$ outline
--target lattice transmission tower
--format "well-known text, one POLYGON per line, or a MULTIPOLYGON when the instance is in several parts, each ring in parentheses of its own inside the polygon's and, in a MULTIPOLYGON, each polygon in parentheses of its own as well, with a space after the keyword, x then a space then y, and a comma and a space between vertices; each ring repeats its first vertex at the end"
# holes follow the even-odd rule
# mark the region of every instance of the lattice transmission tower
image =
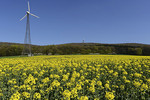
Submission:
POLYGON ((30 14, 30 9, 29 0, 28 3, 28 11, 26 11, 26 14, 20 21, 24 19, 26 17, 27 17, 26 28, 26 30, 24 42, 24 47, 22 53, 22 55, 25 55, 32 56, 31 47, 31 43, 30 30, 30 26, 29 15, 31 15, 37 18, 39 18, 39 17, 31 13, 30 14))

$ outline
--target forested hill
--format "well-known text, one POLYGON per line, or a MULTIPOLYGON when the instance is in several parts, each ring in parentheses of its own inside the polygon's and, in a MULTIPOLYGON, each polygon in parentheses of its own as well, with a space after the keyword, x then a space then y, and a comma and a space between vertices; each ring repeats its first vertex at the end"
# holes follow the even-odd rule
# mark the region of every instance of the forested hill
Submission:
MULTIPOLYGON (((0 46, 5 46, 18 45, 25 45, 21 43, 16 43, 6 42, 0 42, 0 46)), ((34 46, 36 46, 35 44, 34 46)))
POLYGON ((5 42, 0 42, 0 46, 4 45, 2 46, 7 45, 5 46, 14 45, 23 45, 19 43, 15 43, 5 42))
MULTIPOLYGON (((35 54, 47 54, 45 55, 52 54, 52 55, 59 54, 63 55, 72 54, 118 54, 135 55, 150 55, 150 45, 146 44, 134 43, 127 43, 115 44, 111 44, 93 43, 66 43, 68 44, 51 45, 46 45, 42 46, 38 45, 32 45, 32 53, 35 54)), ((23 48, 23 44, 17 43, 0 42, 0 56, 10 56, 21 55, 23 48)))

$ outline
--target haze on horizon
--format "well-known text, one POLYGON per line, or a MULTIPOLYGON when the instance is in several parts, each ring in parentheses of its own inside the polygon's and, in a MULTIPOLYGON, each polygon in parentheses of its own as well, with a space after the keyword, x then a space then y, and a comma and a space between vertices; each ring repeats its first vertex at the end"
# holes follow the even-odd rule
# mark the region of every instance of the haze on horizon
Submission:
MULTIPOLYGON (((139 43, 150 44, 150 0, 93 0, 43 0, 29 0, 31 8, 31 12, 39 16, 41 19, 37 19, 31 16, 30 17, 31 36, 31 40, 32 44, 43 45, 54 44, 73 43, 77 43, 82 42, 83 39, 85 42, 102 43, 139 43)), ((1 22, 0 27, 0 42, 8 42, 23 43, 24 41, 26 25, 26 19, 20 22, 19 20, 24 16, 27 9, 27 0, 1 0, 0 7, 1 16, 0 21, 1 22)))

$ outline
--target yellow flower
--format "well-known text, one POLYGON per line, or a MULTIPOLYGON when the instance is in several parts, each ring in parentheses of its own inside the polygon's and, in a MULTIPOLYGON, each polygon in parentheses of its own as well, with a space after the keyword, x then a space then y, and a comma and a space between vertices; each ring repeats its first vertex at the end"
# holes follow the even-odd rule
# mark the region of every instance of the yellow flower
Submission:
POLYGON ((80 70, 80 73, 83 73, 83 70, 80 70))
POLYGON ((23 92, 22 95, 26 98, 30 98, 30 93, 26 92, 23 92))
POLYGON ((66 84, 67 88, 71 87, 72 85, 73 84, 69 82, 67 83, 66 84))
POLYGON ((54 74, 54 78, 57 79, 61 78, 60 77, 59 75, 54 74))
POLYGON ((105 82, 109 84, 110 83, 108 79, 107 81, 105 82))
POLYGON ((44 83, 48 83, 50 81, 48 77, 47 77, 41 81, 44 83))
POLYGON ((133 85, 138 88, 139 86, 140 88, 141 83, 137 81, 135 81, 134 80, 133 85))
POLYGON ((72 76, 70 80, 72 83, 75 82, 75 78, 73 77, 72 76))
POLYGON ((113 75, 113 76, 118 77, 118 72, 114 72, 113 75))
POLYGON ((90 85, 89 92, 90 90, 93 94, 95 91, 95 86, 93 84, 91 87, 90 85))
POLYGON ((50 78, 53 78, 54 77, 51 73, 50 76, 50 78))
POLYGON ((89 79, 88 81, 86 78, 85 83, 89 83, 89 79))
POLYGON ((123 79, 126 80, 126 76, 123 76, 123 79))
POLYGON ((64 97, 64 99, 69 99, 70 100, 71 92, 69 90, 65 90, 62 94, 64 97))
POLYGON ((68 75, 63 75, 63 77, 62 81, 67 81, 68 79, 68 75))
POLYGON ((86 78, 83 76, 81 76, 81 80, 84 80, 86 78))
POLYGON ((104 68, 109 69, 106 64, 104 67, 104 68))
POLYGON ((88 100, 88 97, 86 96, 82 96, 78 99, 81 100, 88 100))
POLYGON ((105 97, 107 100, 113 100, 115 97, 113 93, 114 92, 106 92, 105 97))
POLYGON ((100 86, 102 86, 102 82, 101 81, 97 81, 97 85, 100 86))
POLYGON ((123 85, 121 85, 120 88, 122 90, 124 90, 125 86, 123 85))
POLYGON ((30 74, 26 80, 23 82, 26 84, 32 85, 36 84, 35 78, 30 74))
POLYGON ((134 73, 134 76, 137 77, 141 77, 142 75, 138 73, 134 73))
POLYGON ((129 74, 125 71, 122 73, 125 75, 129 74))
POLYGON ((76 77, 80 77, 80 73, 76 73, 76 77))
POLYGON ((147 82, 150 84, 150 78, 146 80, 148 81, 147 82))
POLYGON ((118 65, 118 69, 120 72, 122 68, 121 64, 119 67, 118 65))
POLYGON ((54 80, 51 84, 52 87, 59 87, 60 85, 61 84, 57 81, 59 80, 54 80))
POLYGON ((143 83, 141 86, 141 91, 146 90, 148 89, 148 85, 143 83))
POLYGON ((4 96, 3 95, 3 93, 0 93, 0 97, 4 96))
POLYGON ((39 91, 41 92, 39 93, 44 94, 44 91, 42 90, 39 91))
POLYGON ((113 70, 108 71, 111 75, 113 72, 113 70))
POLYGON ((26 85, 26 89, 29 90, 31 90, 31 87, 28 85, 26 85))
POLYGON ((104 86, 106 87, 104 88, 111 90, 109 86, 110 85, 106 83, 104 86))
POLYGON ((130 80, 125 80, 125 83, 130 83, 130 80))
POLYGON ((116 85, 112 85, 112 87, 117 88, 119 87, 116 85))
POLYGON ((11 79, 13 80, 8 80, 8 84, 16 84, 16 79, 11 79))
POLYGON ((78 93, 76 88, 73 88, 71 91, 71 98, 74 98, 78 96, 78 93))
POLYGON ((82 89, 81 84, 77 84, 76 87, 79 91, 80 90, 82 89))
POLYGON ((98 98, 94 98, 94 100, 101 100, 98 98))
POLYGON ((41 99, 41 94, 39 93, 35 93, 33 97, 36 99, 41 99))
POLYGON ((12 95, 10 99, 11 100, 20 100, 20 93, 18 91, 12 95))

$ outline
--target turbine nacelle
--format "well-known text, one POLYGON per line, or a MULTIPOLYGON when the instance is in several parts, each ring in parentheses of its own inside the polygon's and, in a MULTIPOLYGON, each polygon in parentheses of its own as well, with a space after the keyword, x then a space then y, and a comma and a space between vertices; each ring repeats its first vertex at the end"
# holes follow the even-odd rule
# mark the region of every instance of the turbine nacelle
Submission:
POLYGON ((28 1, 28 11, 26 11, 27 14, 21 19, 20 20, 20 21, 24 19, 27 15, 28 14, 29 14, 37 18, 39 18, 39 17, 31 13, 30 12, 30 6, 28 1))
POLYGON ((26 13, 30 14, 29 10, 28 12, 27 10, 26 13))

